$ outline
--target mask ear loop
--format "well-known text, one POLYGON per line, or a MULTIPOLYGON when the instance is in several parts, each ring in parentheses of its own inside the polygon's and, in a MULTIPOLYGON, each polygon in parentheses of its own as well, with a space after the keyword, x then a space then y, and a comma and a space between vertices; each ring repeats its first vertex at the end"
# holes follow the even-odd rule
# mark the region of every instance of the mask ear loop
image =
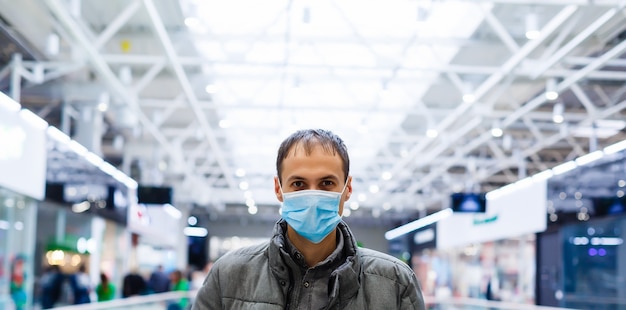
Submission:
POLYGON ((279 189, 282 197, 283 195, 284 197, 284 192, 282 190, 282 185, 280 179, 281 178, 277 176, 278 183, 279 185, 279 189))

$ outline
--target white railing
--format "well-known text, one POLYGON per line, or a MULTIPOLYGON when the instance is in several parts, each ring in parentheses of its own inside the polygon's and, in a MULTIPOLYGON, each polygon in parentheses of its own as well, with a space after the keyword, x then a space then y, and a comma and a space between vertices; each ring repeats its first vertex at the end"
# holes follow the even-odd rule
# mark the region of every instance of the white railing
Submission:
POLYGON ((424 298, 428 309, 431 308, 435 308, 448 309, 448 307, 455 309, 464 309, 461 307, 472 307, 472 309, 493 309, 506 310, 504 309, 513 310, 577 310, 579 309, 565 308, 559 308, 529 304, 525 304, 509 302, 490 301, 488 300, 472 298, 452 297, 441 298, 429 297, 428 296, 424 298))
MULTIPOLYGON (((198 291, 182 292, 178 291, 157 294, 137 296, 112 300, 104 302, 97 302, 86 304, 57 307, 54 310, 90 310, 131 309, 135 307, 143 307, 140 309, 165 309, 168 302, 179 300, 182 298, 189 298, 189 305, 191 305, 198 291)), ((465 309, 465 307, 471 307, 471 309, 487 309, 510 310, 578 310, 569 308, 559 308, 507 302, 490 301, 481 299, 453 297, 441 298, 437 298, 426 296, 425 301, 428 309, 465 309)))
POLYGON ((72 305, 53 308, 56 310, 93 310, 116 309, 125 309, 136 306, 155 305, 165 304, 168 302, 176 301, 185 298, 189 298, 189 304, 192 303, 198 291, 173 291, 175 292, 170 292, 155 294, 136 296, 126 298, 122 298, 101 302, 95 302, 86 304, 72 305))

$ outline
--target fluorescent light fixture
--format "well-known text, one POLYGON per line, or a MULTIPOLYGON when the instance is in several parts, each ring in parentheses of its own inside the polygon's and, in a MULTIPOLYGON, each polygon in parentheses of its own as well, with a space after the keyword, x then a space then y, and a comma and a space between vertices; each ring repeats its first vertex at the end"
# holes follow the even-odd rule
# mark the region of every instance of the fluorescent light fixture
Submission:
POLYGON ((86 160, 96 166, 96 167, 100 167, 100 166, 104 161, 102 158, 95 154, 91 152, 87 152, 84 156, 86 160))
POLYGON ((48 125, 48 123, 37 115, 35 114, 31 111, 27 109, 21 109, 19 113, 21 118, 33 126, 34 127, 43 130, 47 129, 48 125))
POLYGON ((84 202, 74 204, 72 205, 71 210, 75 213, 82 213, 90 209, 91 204, 87 201, 82 201, 84 202))
POLYGON ((116 169, 112 176, 118 181, 123 183, 124 184, 129 188, 133 189, 137 189, 138 185, 136 181, 129 177, 121 171, 116 169))
POLYGON ((114 166, 109 163, 105 161, 103 161, 99 164, 99 168, 104 172, 111 176, 115 175, 113 174, 118 170, 114 166))
POLYGON ((462 96, 464 103, 474 103, 476 101, 476 97, 475 96, 473 93, 467 93, 462 96))
POLYGON ((494 121, 493 125, 490 132, 493 137, 501 137, 503 134, 503 130, 501 127, 499 122, 498 121, 494 121))
POLYGON ((596 151, 582 156, 576 159, 575 162, 578 166, 582 166, 602 158, 605 152, 601 151, 596 151))
POLYGON ((562 164, 554 167, 552 169, 552 173, 553 171, 554 175, 559 175, 567 172, 572 170, 576 168, 577 166, 576 162, 572 161, 568 161, 568 162, 562 164))
POLYGON ((564 114, 563 116, 564 111, 564 107, 563 103, 559 102, 555 104, 553 108, 553 114, 552 118, 553 122, 559 124, 563 122, 564 120, 564 114))
POLYGON ((69 144, 68 143, 69 148, 77 154, 81 156, 85 156, 88 152, 87 148, 86 148, 75 140, 71 140, 69 144))
POLYGON ((186 236, 195 237, 205 237, 208 235, 208 231, 206 228, 200 227, 185 227, 183 230, 183 231, 186 236))
POLYGON ((514 183, 509 184, 497 189, 491 191, 487 193, 486 193, 485 197, 488 201, 512 192, 524 186, 528 185, 532 181, 531 178, 526 178, 522 179, 514 183))
POLYGON ((594 237, 592 238, 591 239, 591 245, 600 245, 611 246, 615 246, 623 244, 623 239, 618 237, 594 237))
POLYGON ((540 33, 538 23, 538 17, 536 13, 534 12, 530 12, 526 17, 525 24, 526 28, 526 32, 525 35, 529 40, 536 39, 540 36, 540 33))
POLYGON ((64 144, 68 144, 71 140, 71 138, 63 132, 57 128, 53 126, 48 126, 47 131, 48 136, 59 142, 64 144))
POLYGON ((10 111, 11 112, 16 112, 20 111, 21 107, 22 106, 10 97, 1 92, 0 93, 0 107, 2 107, 10 111))
POLYGON ((544 95, 546 99, 551 101, 555 100, 559 97, 559 93, 557 92, 556 85, 556 80, 552 78, 546 81, 546 88, 545 93, 544 95))
POLYGON ((616 153, 626 149, 626 140, 619 142, 608 146, 603 149, 604 153, 607 154, 607 155, 616 153))
POLYGON ((164 211, 174 218, 176 219, 180 219, 182 216, 182 212, 170 204, 164 204, 163 207, 164 211))
POLYGON ((445 219, 453 214, 452 208, 447 208, 422 218, 406 224, 388 231, 385 234, 385 239, 391 240, 423 227, 435 223, 440 220, 445 219))
POLYGON ((438 131, 435 129, 431 129, 433 128, 429 129, 426 132, 427 137, 432 138, 434 138, 438 136, 438 131))
POLYGON ((549 169, 550 170, 545 170, 532 176, 532 178, 535 182, 536 181, 546 180, 550 178, 554 175, 553 171, 549 169))

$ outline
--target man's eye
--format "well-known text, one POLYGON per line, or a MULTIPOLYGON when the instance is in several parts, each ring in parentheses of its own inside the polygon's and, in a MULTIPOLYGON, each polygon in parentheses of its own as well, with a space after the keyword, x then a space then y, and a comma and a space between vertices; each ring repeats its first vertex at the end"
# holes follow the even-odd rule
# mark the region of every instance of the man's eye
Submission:
POLYGON ((331 181, 325 180, 327 181, 322 181, 322 184, 321 185, 325 187, 329 187, 334 185, 334 183, 335 182, 331 181))
POLYGON ((304 182, 300 181, 296 181, 292 183, 292 186, 298 188, 302 187, 304 186, 304 182))

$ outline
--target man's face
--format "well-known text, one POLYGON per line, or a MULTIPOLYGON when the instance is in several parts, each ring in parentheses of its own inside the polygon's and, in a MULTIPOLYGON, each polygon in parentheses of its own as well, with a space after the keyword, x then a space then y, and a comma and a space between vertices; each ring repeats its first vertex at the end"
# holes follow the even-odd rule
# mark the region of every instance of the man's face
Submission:
MULTIPOLYGON (((342 169, 343 165, 341 158, 338 154, 334 154, 327 152, 319 145, 314 146, 311 154, 307 154, 301 144, 295 144, 289 152, 288 156, 282 161, 282 190, 284 193, 302 190, 321 190, 337 192, 341 192, 345 185, 346 189, 344 192, 340 201, 339 214, 342 215, 344 202, 349 199, 352 191, 351 182, 351 177, 349 177, 346 185, 344 181, 345 177, 342 169)), ((275 178, 275 193, 279 201, 283 202, 283 199, 278 178, 275 178)))

